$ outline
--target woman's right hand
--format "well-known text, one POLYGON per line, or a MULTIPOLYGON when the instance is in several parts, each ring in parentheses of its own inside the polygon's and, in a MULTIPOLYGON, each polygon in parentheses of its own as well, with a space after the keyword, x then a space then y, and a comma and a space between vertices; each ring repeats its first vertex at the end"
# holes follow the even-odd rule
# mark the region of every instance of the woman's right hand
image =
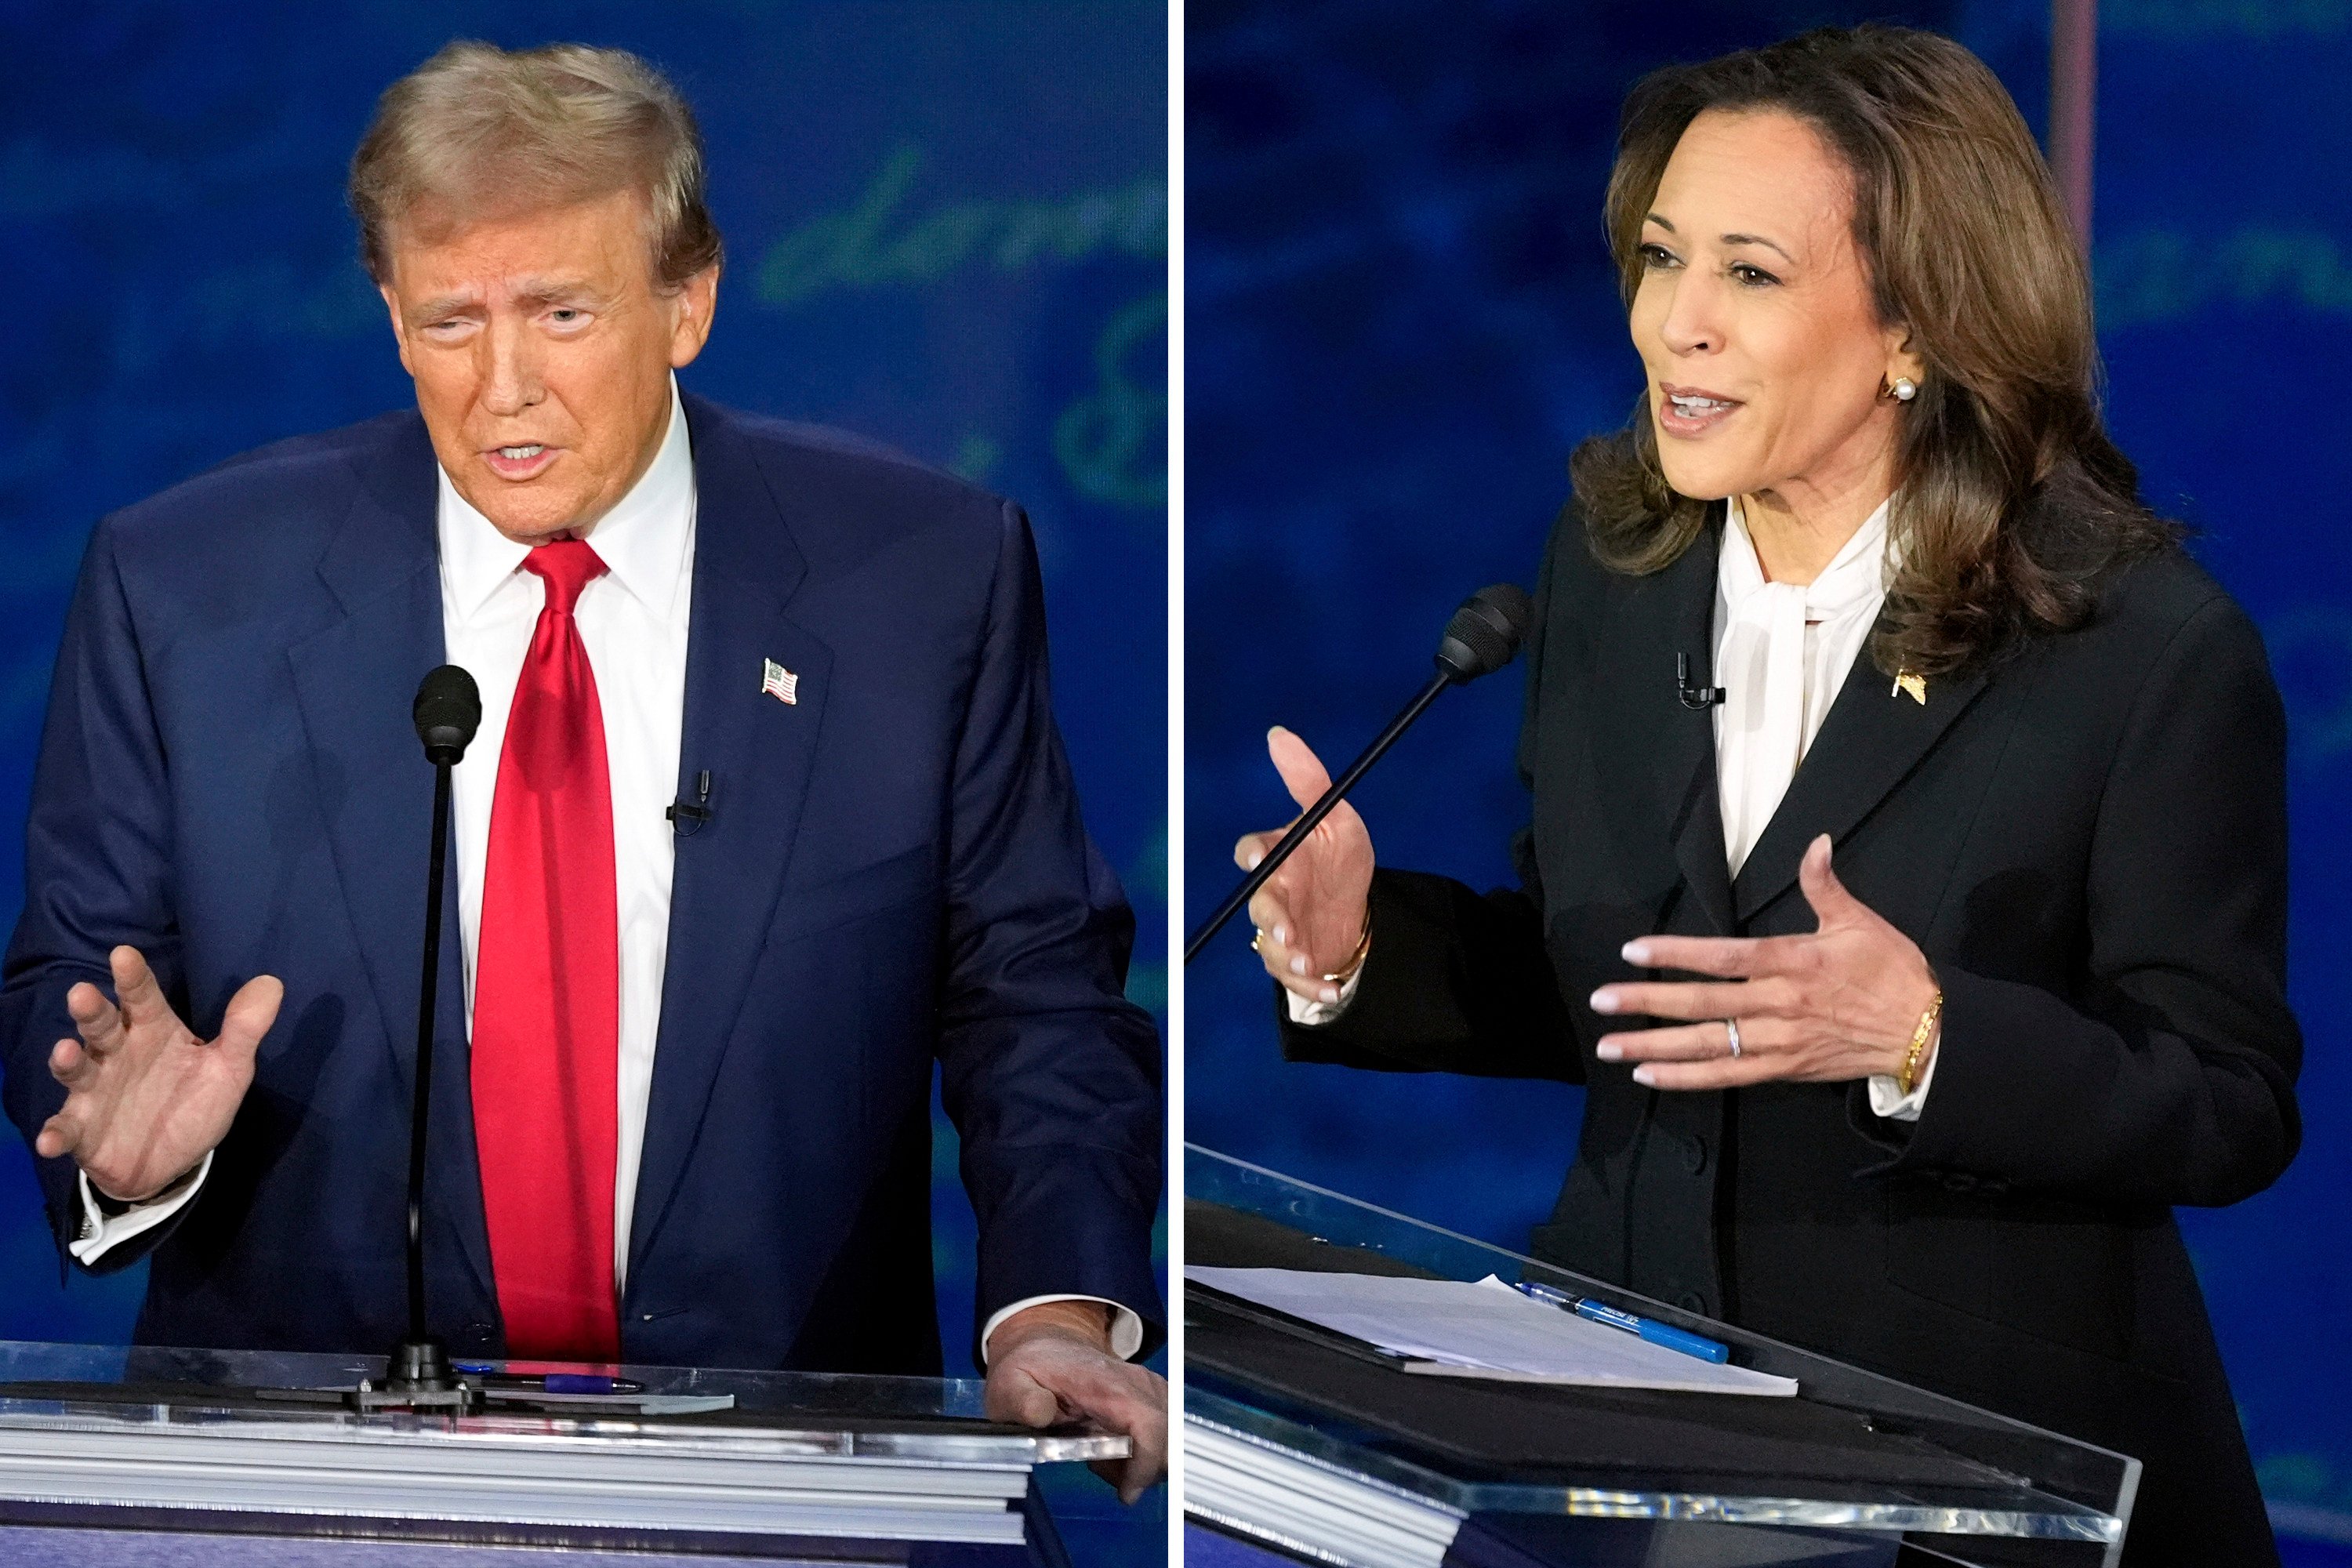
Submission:
MULTIPOLYGON (((1251 900, 1247 911, 1260 933, 1256 944, 1266 971, 1289 991, 1309 1001, 1329 1003, 1339 1000, 1340 983, 1324 979, 1354 960, 1367 930, 1369 889, 1375 860, 1368 831, 1354 807, 1343 800, 1331 811, 1251 900)), ((1277 726, 1267 734, 1270 756, 1287 790, 1302 809, 1313 804, 1330 784, 1328 771, 1301 738, 1277 726)), ((1236 844, 1235 860, 1245 870, 1253 869, 1287 830, 1286 826, 1245 836, 1236 844)))

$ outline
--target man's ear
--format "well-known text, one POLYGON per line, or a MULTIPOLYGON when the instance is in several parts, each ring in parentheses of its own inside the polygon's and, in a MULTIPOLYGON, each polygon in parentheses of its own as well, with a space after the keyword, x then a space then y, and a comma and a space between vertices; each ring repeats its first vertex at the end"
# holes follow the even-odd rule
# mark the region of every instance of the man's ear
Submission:
POLYGON ((707 342, 714 318, 720 268, 715 264, 686 280, 670 299, 673 321, 669 362, 673 369, 683 368, 696 358, 707 342))
POLYGON ((397 299, 389 286, 379 285, 379 292, 386 306, 396 342, 398 356, 404 369, 415 378, 415 371, 410 360, 408 341, 397 299))

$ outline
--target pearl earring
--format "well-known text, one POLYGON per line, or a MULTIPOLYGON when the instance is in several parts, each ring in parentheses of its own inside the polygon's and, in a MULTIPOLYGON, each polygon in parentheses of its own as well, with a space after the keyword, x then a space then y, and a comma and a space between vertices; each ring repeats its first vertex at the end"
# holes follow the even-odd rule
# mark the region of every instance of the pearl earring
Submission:
POLYGON ((1891 384, 1890 391, 1898 401, 1907 403, 1915 398, 1918 389, 1916 384, 1907 377, 1898 377, 1891 384))

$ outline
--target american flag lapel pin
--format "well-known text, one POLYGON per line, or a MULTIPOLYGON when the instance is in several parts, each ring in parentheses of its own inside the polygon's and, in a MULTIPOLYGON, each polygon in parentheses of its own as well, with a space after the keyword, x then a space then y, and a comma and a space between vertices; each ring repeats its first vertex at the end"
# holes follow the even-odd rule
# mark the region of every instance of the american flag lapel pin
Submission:
POLYGON ((761 694, 772 695, 786 705, 796 705, 798 676, 772 659, 764 659, 761 694))

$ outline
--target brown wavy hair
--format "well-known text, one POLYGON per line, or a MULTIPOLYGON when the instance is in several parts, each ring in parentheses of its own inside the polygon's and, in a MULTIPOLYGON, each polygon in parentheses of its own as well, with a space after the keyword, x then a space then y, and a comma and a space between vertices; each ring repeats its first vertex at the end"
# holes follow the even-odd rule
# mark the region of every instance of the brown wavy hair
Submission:
MULTIPOLYGON (((1906 326, 1926 368, 1916 397, 1902 413, 1890 530, 1904 552, 1872 647, 1881 670, 1939 674, 1996 658, 2029 632, 2079 626, 2094 608, 2093 578, 2116 562, 2166 546, 2179 535, 2139 501, 2136 468, 2106 436, 2098 409, 2099 372, 2086 267, 2062 210, 2050 173, 2009 94, 1979 58, 1955 42, 1918 29, 1866 26, 1811 31, 1781 43, 1651 74, 1627 98, 1605 207, 1607 234, 1629 310, 1642 277, 1641 232, 1669 158, 1686 127, 1704 110, 1780 110, 1806 121, 1849 168, 1853 195, 1853 234, 1884 324, 1906 326)), ((1585 441, 1570 459, 1575 496, 1595 558, 1621 573, 1651 574, 1671 563, 1721 517, 1720 506, 1673 492, 1663 474, 1646 395, 1626 430, 1585 441)))

